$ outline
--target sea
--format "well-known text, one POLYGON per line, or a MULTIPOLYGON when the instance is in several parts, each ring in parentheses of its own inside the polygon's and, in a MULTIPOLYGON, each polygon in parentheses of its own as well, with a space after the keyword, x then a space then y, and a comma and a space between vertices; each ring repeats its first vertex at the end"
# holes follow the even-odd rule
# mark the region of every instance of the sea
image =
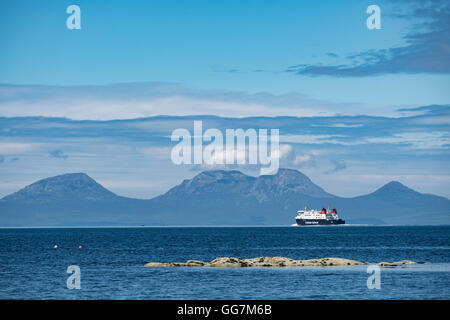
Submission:
POLYGON ((304 227, 146 227, 22 228, 0 229, 0 299, 284 299, 450 299, 450 226, 344 226, 304 227), (224 256, 244 258, 251 258, 263 256, 281 256, 297 259, 309 259, 327 257, 338 257, 370 262, 370 266, 272 268, 213 268, 197 267, 151 268, 143 266, 148 262, 184 262, 190 259, 208 261, 224 256), (378 262, 391 262, 401 260, 409 260, 428 263, 387 268, 367 268, 378 262), (379 281, 379 286, 374 286, 375 276, 379 281))

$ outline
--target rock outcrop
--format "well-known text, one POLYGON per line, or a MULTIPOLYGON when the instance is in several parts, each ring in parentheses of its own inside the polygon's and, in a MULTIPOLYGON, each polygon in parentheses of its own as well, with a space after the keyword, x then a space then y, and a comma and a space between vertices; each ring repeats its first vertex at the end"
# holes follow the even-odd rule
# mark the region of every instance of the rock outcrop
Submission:
MULTIPOLYGON (((150 262, 144 265, 147 267, 215 267, 219 268, 250 267, 305 267, 338 266, 344 266, 367 265, 371 263, 367 262, 363 262, 341 258, 326 258, 303 260, 296 260, 284 257, 261 257, 249 259, 243 259, 232 257, 219 257, 209 262, 206 262, 198 260, 188 260, 185 262, 150 262)), ((395 267, 401 265, 419 264, 430 263, 428 262, 416 262, 409 260, 401 260, 403 261, 391 262, 381 262, 376 265, 383 267, 395 267)))
POLYGON ((341 258, 327 258, 304 260, 296 260, 284 257, 263 257, 248 259, 243 259, 231 257, 219 257, 209 262, 205 262, 197 260, 189 260, 185 262, 168 262, 164 263, 158 262, 151 262, 144 265, 147 267, 190 267, 194 266, 199 267, 217 267, 221 268, 242 267, 304 267, 313 266, 311 267, 320 266, 348 266, 370 264, 367 262, 361 262, 359 261, 341 258))
POLYGON ((378 266, 385 267, 395 267, 401 265, 418 264, 428 264, 428 262, 416 262, 409 260, 401 260, 403 261, 391 262, 381 262, 377 264, 378 266))

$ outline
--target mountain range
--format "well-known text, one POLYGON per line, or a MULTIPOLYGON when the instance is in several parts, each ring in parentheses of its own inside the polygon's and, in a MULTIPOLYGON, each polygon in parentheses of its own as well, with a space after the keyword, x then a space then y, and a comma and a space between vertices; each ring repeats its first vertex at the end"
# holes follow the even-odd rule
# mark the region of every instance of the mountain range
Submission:
POLYGON ((65 174, 40 180, 12 194, 0 199, 0 227, 41 226, 152 225, 158 226, 177 225, 287 225, 295 223, 294 218, 297 210, 307 205, 311 208, 321 209, 329 204, 338 209, 339 216, 351 224, 392 224, 399 225, 424 224, 429 225, 450 224, 450 200, 444 197, 428 194, 422 194, 394 181, 369 194, 351 198, 338 197, 327 192, 315 184, 305 175, 297 170, 287 169, 280 169, 277 174, 252 177, 235 170, 230 171, 218 170, 201 172, 191 179, 187 179, 164 194, 147 200, 129 198, 120 196, 108 190, 84 173, 75 173, 65 174))

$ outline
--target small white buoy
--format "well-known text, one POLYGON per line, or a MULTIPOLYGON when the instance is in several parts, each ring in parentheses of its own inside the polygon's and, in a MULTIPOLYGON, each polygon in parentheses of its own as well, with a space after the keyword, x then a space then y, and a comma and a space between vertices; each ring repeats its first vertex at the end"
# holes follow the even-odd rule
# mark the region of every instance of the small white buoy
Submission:
POLYGON ((82 249, 82 246, 80 244, 78 248, 81 249, 82 249))
POLYGON ((59 247, 56 245, 54 245, 54 249, 57 249, 59 247))

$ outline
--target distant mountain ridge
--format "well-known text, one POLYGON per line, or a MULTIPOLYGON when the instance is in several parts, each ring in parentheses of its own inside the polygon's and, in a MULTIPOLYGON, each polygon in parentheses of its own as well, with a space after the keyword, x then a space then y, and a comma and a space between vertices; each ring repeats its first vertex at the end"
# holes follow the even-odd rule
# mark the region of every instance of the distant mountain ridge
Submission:
POLYGON ((27 186, 19 191, 5 197, 2 199, 8 201, 23 201, 28 202, 32 201, 43 202, 67 200, 72 200, 76 199, 81 200, 99 200, 112 199, 119 196, 106 189, 85 173, 69 173, 40 180, 27 186))
POLYGON ((280 197, 289 193, 297 193, 313 197, 332 197, 332 195, 326 192, 321 188, 313 183, 307 176, 296 170, 288 169, 280 169, 276 175, 266 175, 255 178, 244 174, 237 170, 229 171, 220 170, 203 172, 191 179, 184 180, 181 184, 171 189, 161 197, 167 197, 175 195, 186 196, 197 195, 201 195, 209 193, 234 194, 239 194, 246 197, 255 197, 260 202, 276 197, 280 197))
POLYGON ((291 225, 297 210, 307 205, 316 208, 326 207, 330 201, 348 223, 393 224, 450 224, 450 200, 446 198, 417 192, 394 180, 370 194, 351 198, 341 198, 327 192, 315 184, 304 173, 291 169, 280 169, 277 174, 253 177, 236 170, 218 170, 201 172, 191 179, 187 179, 164 194, 148 200, 135 199, 119 196, 105 188, 84 173, 70 173, 40 180, 0 200, 0 226, 51 226, 74 225, 265 225, 291 225))

